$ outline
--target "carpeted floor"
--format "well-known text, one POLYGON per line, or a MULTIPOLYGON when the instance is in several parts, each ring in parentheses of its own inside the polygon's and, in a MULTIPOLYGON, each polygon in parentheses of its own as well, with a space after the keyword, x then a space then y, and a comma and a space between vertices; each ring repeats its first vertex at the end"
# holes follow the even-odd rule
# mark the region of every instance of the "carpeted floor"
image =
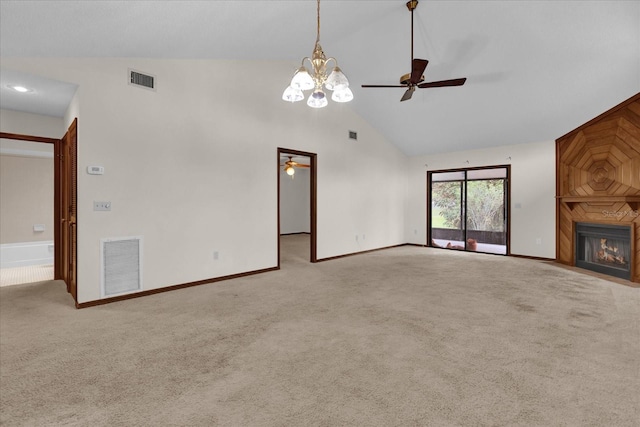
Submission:
POLYGON ((282 270, 75 311, 62 282, 46 282, 0 288, 0 423, 4 426, 553 426, 637 426, 640 419, 640 290, 536 261, 491 255, 406 246, 309 265, 306 235, 283 238, 282 270))

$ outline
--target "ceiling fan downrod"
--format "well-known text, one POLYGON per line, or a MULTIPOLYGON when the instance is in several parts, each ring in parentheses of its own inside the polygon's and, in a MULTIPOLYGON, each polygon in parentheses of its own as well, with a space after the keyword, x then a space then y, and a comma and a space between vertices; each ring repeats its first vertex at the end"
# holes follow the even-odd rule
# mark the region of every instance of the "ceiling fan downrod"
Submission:
POLYGON ((408 9, 411 13, 411 59, 413 62, 414 54, 414 43, 413 39, 414 27, 414 20, 413 13, 418 4, 418 0, 409 0, 406 4, 406 5, 408 9))
MULTIPOLYGON (((412 69, 414 65, 414 11, 417 7, 419 2, 418 0, 409 0, 406 4, 407 8, 411 13, 411 38, 410 36, 411 44, 411 60, 410 69, 412 69)), ((411 79, 411 73, 403 75, 400 79, 400 84, 407 85, 411 85, 410 81, 411 79)), ((424 81, 424 76, 421 76, 418 82, 414 83, 420 83, 424 81)), ((405 96, 409 93, 407 92, 405 96)))

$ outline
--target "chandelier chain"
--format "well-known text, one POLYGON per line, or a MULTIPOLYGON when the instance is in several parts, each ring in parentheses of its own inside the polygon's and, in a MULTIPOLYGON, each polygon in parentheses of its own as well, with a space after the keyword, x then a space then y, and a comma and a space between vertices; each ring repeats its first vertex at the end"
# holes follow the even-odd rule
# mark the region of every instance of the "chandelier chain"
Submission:
POLYGON ((320 35, 320 0, 317 0, 317 34, 316 43, 319 43, 320 35))

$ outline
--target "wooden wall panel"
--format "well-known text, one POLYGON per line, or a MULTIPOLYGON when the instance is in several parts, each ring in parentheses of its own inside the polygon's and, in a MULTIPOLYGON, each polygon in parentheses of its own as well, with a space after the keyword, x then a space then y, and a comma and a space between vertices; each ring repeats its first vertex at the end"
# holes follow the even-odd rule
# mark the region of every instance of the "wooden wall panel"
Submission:
POLYGON ((574 228, 576 222, 590 222, 607 224, 630 225, 632 232, 632 282, 640 282, 640 93, 556 140, 557 166, 557 231, 557 261, 574 266, 574 228))

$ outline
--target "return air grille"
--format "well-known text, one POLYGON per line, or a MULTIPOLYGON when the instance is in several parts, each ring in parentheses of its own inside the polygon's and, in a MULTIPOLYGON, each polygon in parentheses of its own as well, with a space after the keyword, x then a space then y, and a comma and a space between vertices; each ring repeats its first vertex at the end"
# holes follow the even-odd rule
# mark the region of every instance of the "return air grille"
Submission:
POLYGON ((142 290, 141 258, 142 252, 142 237, 126 237, 128 238, 108 239, 101 239, 101 271, 102 297, 108 297, 121 294, 134 292, 142 290))
POLYGON ((131 69, 129 69, 129 84, 153 90, 157 89, 156 88, 155 83, 155 76, 147 74, 142 73, 131 69))

